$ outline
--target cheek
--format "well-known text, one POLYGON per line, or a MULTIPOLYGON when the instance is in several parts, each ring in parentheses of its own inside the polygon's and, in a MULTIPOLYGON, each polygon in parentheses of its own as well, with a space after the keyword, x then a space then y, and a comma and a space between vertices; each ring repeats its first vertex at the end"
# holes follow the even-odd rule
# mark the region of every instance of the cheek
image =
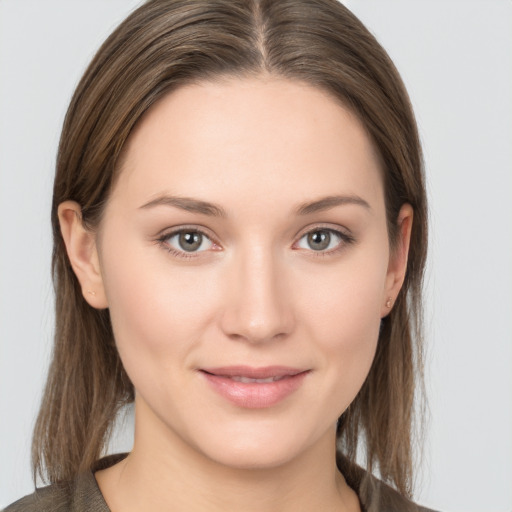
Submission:
POLYGON ((386 254, 378 255, 373 255, 367 251, 366 255, 357 254, 338 265, 328 272, 321 268, 317 273, 311 271, 302 273, 302 277, 296 276, 297 282, 301 282, 302 286, 296 293, 298 298, 302 303, 302 308, 308 315, 314 323, 319 332, 324 332, 324 339, 333 337, 328 335, 329 332, 346 333, 346 338, 358 343, 358 336, 348 336, 348 333, 364 333, 369 325, 380 324, 383 291, 385 287, 387 262, 386 254))
POLYGON ((201 277, 201 270, 183 267, 176 269, 171 266, 157 248, 141 248, 125 246, 122 251, 118 251, 116 245, 112 243, 103 250, 108 256, 108 260, 102 261, 102 270, 115 339, 122 360, 132 380, 136 380, 136 375, 159 367, 166 373, 172 364, 183 360, 199 342, 204 333, 205 328, 214 314, 212 306, 218 302, 213 284, 206 276, 201 277))
POLYGON ((368 257, 358 257, 339 265, 335 273, 309 273, 307 281, 303 280, 304 287, 296 295, 303 298, 302 303, 303 318, 309 319, 305 326, 308 339, 314 339, 321 355, 321 365, 327 369, 327 377, 332 390, 332 398, 343 411, 355 397, 367 376, 374 357, 378 339, 381 319, 382 295, 386 278, 387 261, 386 252, 381 254, 368 252, 368 257))

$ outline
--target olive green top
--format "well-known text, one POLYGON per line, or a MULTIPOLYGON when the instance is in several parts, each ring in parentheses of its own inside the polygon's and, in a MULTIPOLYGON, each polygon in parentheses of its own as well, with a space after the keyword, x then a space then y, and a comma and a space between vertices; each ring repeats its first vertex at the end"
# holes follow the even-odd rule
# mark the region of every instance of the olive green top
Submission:
MULTIPOLYGON (((72 483, 55 484, 37 489, 34 493, 23 498, 8 506, 3 512, 110 512, 110 511, 94 476, 94 472, 111 466, 123 459, 127 454, 118 454, 101 458, 90 471, 80 475, 72 483)), ((351 466, 344 459, 338 458, 338 465, 348 483, 358 494, 362 512, 434 512, 419 506, 406 499, 394 490, 367 473, 359 467, 351 466)))

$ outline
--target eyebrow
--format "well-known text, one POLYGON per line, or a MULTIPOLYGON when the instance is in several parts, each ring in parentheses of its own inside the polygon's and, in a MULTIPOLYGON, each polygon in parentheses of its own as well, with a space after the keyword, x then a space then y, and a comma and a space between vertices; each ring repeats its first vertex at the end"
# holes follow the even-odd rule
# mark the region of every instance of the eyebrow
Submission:
POLYGON ((185 197, 171 196, 165 195, 150 201, 139 208, 144 209, 152 208, 158 206, 169 206, 178 208, 189 212, 218 217, 226 217, 227 215, 224 209, 221 207, 212 203, 201 200, 185 197))
POLYGON ((327 210, 337 206, 348 205, 358 205, 363 207, 368 210, 372 211, 369 203, 362 198, 356 195, 334 195, 325 197, 309 202, 304 203, 299 206, 295 212, 299 215, 307 215, 309 214, 327 210))
MULTIPOLYGON (((216 217, 227 218, 227 213, 221 206, 202 200, 184 197, 164 195, 150 201, 141 206, 140 209, 146 209, 161 206, 168 206, 175 207, 190 212, 216 217)), ((323 197, 313 201, 300 204, 296 209, 295 213, 302 216, 331 209, 337 206, 348 205, 358 205, 363 207, 368 210, 371 210, 369 203, 357 195, 334 195, 323 197)))

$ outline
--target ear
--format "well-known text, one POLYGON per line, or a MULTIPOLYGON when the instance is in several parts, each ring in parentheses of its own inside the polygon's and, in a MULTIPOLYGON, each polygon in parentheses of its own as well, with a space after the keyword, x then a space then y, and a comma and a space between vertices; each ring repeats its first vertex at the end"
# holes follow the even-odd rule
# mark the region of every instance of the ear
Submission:
POLYGON ((95 234, 83 225, 80 205, 73 201, 65 201, 58 206, 58 215, 61 232, 72 268, 81 286, 84 298, 91 306, 97 309, 103 309, 108 307, 101 274, 95 234))
POLYGON ((413 218, 413 207, 409 204, 404 204, 400 210, 397 221, 398 229, 398 238, 395 246, 391 251, 386 280, 381 316, 382 318, 388 315, 404 282, 407 268, 408 257, 413 218))

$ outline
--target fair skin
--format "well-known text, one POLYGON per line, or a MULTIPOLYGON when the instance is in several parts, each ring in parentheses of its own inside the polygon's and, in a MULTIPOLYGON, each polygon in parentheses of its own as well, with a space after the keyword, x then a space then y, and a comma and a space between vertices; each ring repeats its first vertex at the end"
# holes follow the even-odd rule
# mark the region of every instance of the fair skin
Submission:
POLYGON ((121 171, 96 233, 82 228, 79 205, 68 200, 59 206, 59 217, 70 260, 88 303, 95 308, 109 308, 119 354, 136 390, 134 448, 125 460, 95 475, 112 512, 143 510, 210 511, 358 511, 360 504, 335 464, 335 428, 337 419, 355 397, 367 375, 375 353, 381 318, 389 313, 388 298, 395 299, 404 280, 413 209, 404 204, 398 219, 401 236, 396 248, 391 252, 387 235, 383 187, 379 163, 366 132, 356 117, 325 93, 311 86, 274 77, 221 80, 182 87, 164 98, 145 115, 128 141, 121 171), (294 374, 278 377, 295 384, 283 394, 277 383, 239 382, 239 377, 261 377, 261 369, 278 372, 275 367, 294 368, 294 374), (215 374, 215 368, 241 366, 235 378, 215 374), (206 208, 183 198, 215 204, 216 208, 206 208))

